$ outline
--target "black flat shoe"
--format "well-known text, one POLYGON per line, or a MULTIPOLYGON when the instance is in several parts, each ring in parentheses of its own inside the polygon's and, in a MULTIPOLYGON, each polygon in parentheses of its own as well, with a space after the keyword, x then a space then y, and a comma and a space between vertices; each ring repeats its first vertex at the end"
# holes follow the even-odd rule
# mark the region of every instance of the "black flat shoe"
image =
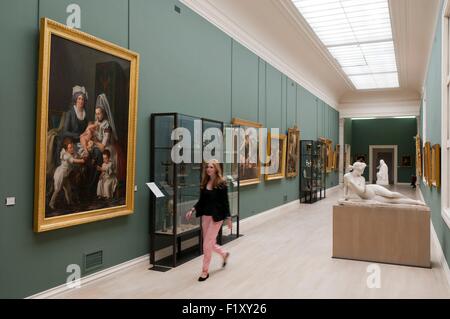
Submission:
POLYGON ((227 261, 230 255, 229 251, 228 253, 227 251, 225 258, 224 256, 224 260, 222 265, 223 269, 227 264, 227 261))
POLYGON ((201 275, 198 279, 199 283, 200 282, 207 280, 209 278, 209 274, 208 273, 206 277, 201 277, 201 275))

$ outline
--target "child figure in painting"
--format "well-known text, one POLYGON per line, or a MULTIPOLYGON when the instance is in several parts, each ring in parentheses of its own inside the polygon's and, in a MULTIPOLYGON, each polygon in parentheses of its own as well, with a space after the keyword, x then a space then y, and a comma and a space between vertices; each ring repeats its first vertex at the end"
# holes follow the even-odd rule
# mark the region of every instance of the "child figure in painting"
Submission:
POLYGON ((81 150, 82 157, 88 157, 88 155, 92 150, 94 145, 93 138, 99 126, 96 122, 90 121, 92 122, 89 122, 87 127, 85 131, 80 135, 80 143, 82 146, 82 152, 81 150))
POLYGON ((95 145, 93 140, 89 140, 86 144, 86 150, 82 147, 78 149, 78 153, 79 157, 84 158, 82 159, 88 160, 89 158, 89 156, 92 152, 95 145))
POLYGON ((110 150, 104 150, 102 154, 103 162, 102 166, 97 166, 97 170, 101 172, 98 183, 97 188, 97 196, 100 198, 104 198, 109 199, 113 197, 115 190, 117 186, 117 179, 113 169, 113 164, 110 159, 111 155, 110 150))
POLYGON ((61 163, 56 169, 54 175, 54 191, 51 198, 49 205, 51 209, 55 209, 55 203, 57 196, 62 188, 64 191, 67 204, 71 204, 70 189, 70 184, 67 178, 69 175, 73 167, 73 164, 84 164, 86 160, 82 159, 78 159, 74 157, 75 155, 74 145, 71 139, 66 139, 63 143, 63 147, 61 151, 60 156, 61 163))

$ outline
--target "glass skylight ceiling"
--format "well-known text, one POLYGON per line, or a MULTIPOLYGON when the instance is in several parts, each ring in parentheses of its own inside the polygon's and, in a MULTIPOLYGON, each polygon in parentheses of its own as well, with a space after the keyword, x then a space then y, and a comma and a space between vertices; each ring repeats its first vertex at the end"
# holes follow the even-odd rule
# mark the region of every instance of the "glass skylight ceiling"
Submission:
POLYGON ((371 89, 394 88, 399 87, 398 75, 392 34, 388 0, 291 0, 326 47, 342 68, 357 89, 371 89))

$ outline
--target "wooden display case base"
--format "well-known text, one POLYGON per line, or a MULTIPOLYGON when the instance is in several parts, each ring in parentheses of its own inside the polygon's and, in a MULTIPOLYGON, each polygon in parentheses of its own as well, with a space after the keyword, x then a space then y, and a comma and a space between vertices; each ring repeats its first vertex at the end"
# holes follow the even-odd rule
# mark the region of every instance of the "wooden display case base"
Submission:
POLYGON ((405 205, 366 205, 362 204, 354 205, 344 205, 333 205, 333 258, 338 258, 385 263, 420 267, 431 268, 430 253, 430 212, 429 207, 405 205))

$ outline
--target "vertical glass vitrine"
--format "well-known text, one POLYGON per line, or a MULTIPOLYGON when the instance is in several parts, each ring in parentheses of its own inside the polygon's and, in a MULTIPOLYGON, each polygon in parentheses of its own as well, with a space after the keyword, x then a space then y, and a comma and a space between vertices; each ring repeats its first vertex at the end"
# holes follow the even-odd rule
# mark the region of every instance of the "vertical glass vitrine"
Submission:
POLYGON ((230 212, 233 224, 231 231, 229 230, 227 225, 224 224, 220 232, 218 240, 219 244, 223 244, 241 236, 239 226, 240 219, 239 212, 239 194, 240 180, 238 160, 238 140, 239 134, 236 133, 239 126, 228 124, 225 123, 223 133, 224 146, 230 146, 228 147, 224 147, 223 176, 226 179, 228 187, 228 193, 230 212))
POLYGON ((183 149, 177 149, 180 145, 171 139, 172 131, 177 128, 185 128, 194 138, 194 127, 196 118, 175 113, 151 114, 151 161, 150 178, 161 190, 165 196, 160 198, 151 197, 150 240, 150 263, 155 266, 176 267, 182 251, 181 246, 183 240, 201 235, 199 220, 195 218, 188 220, 184 217, 186 213, 195 204, 199 196, 201 172, 201 163, 194 163, 194 154, 199 151, 199 146, 189 141, 183 144, 183 149), (172 254, 167 258, 162 258, 156 266, 155 251, 169 245, 172 245, 172 254), (187 160, 180 163, 174 161, 172 152, 187 160))
MULTIPOLYGON (((152 269, 164 271, 202 253, 201 226, 200 219, 193 216, 189 221, 185 217, 186 212, 192 208, 199 199, 201 181, 203 170, 203 163, 206 159, 203 150, 215 139, 204 134, 210 128, 215 128, 223 135, 223 123, 217 121, 174 113, 157 113, 151 115, 151 154, 150 181, 155 182, 165 196, 158 198, 152 195, 150 205, 150 262, 153 266, 152 269), (181 139, 172 140, 172 131, 178 128, 184 129, 184 133, 189 133, 191 141, 184 140, 185 136, 181 139), (156 251, 171 246, 172 250, 170 256, 156 260, 156 251), (198 243, 193 245, 186 244, 187 240, 193 240, 198 243), (177 153, 180 158, 174 159, 177 153)), ((238 203, 239 197, 239 175, 229 173, 227 164, 222 164, 224 176, 228 182, 230 209, 238 225, 239 207, 238 203), (230 175, 233 180, 228 180, 230 175)), ((221 231, 217 242, 223 242, 221 231)), ((215 151, 223 153, 226 148, 222 148, 215 151)))
POLYGON ((325 161, 326 157, 326 150, 325 145, 322 141, 302 140, 300 152, 301 152, 300 171, 301 176, 300 183, 300 201, 303 203, 312 203, 324 198, 325 198, 326 182, 325 183, 326 173, 325 161))

